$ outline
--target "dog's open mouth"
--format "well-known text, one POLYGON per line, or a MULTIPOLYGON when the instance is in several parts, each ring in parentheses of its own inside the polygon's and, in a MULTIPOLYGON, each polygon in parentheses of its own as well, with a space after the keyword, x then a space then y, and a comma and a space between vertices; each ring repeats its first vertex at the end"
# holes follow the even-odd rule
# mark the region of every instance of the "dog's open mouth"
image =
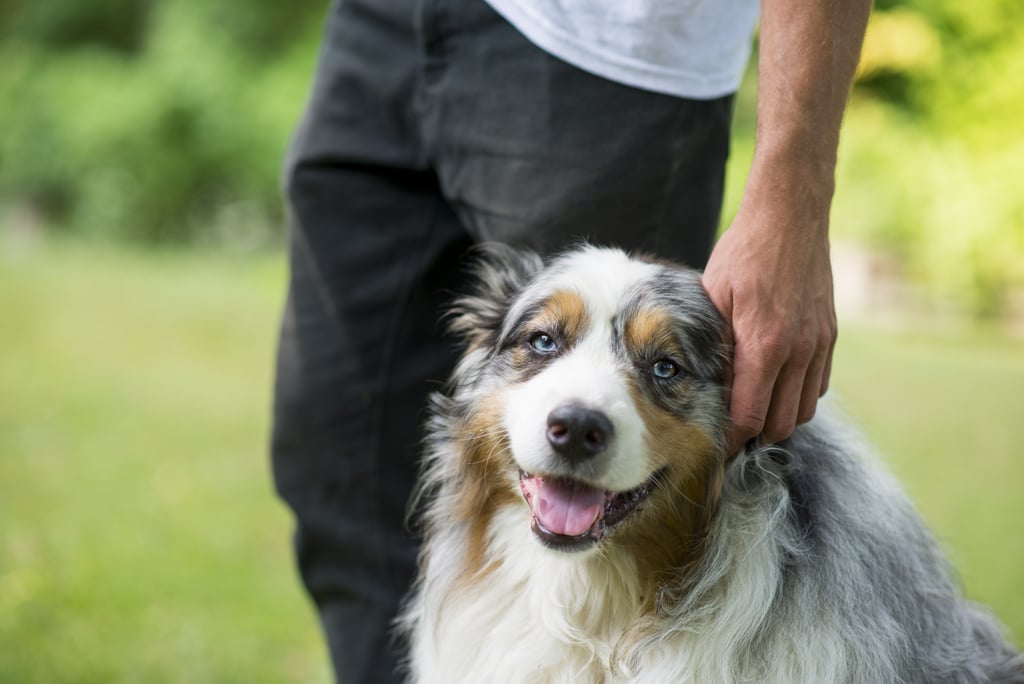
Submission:
POLYGON ((599 541, 608 531, 628 518, 647 499, 660 478, 660 471, 639 487, 623 492, 611 492, 598 489, 580 481, 562 477, 539 476, 520 471, 520 487, 532 513, 532 530, 547 545, 560 550, 573 551, 584 549, 599 541))

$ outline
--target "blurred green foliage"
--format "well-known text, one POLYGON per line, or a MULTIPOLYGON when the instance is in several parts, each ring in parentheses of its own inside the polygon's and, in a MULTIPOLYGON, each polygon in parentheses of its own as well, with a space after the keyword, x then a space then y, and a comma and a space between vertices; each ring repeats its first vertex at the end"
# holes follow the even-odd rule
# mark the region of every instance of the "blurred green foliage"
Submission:
POLYGON ((839 235, 849 235, 899 255, 913 277, 935 291, 961 301, 980 314, 999 314, 1024 287, 1024 137, 1024 90, 1020 86, 1024 68, 1024 4, 1016 0, 986 0, 970 3, 953 0, 878 1, 865 42, 857 83, 844 133, 833 223, 839 235))
POLYGON ((9 0, 0 7, 0 87, 5 105, 0 111, 0 202, 11 220, 26 220, 97 236, 153 242, 206 241, 247 243, 264 239, 270 227, 281 223, 278 171, 285 144, 307 90, 324 10, 324 0, 297 0, 287 3, 253 3, 242 0, 104 0, 86 3, 9 0))
MULTIPOLYGON (((287 3, 254 3, 243 0, 94 0, 84 3, 49 0, 3 0, 0 11, 0 220, 68 230, 82 235, 147 242, 198 242, 250 246, 274 239, 284 221, 278 176, 284 149, 306 97, 328 0, 297 0, 287 3)), ((1024 291, 1024 194, 1018 187, 1024 172, 1024 88, 1024 4, 1018 0, 879 0, 872 19, 842 143, 833 233, 887 251, 905 264, 909 275, 938 293, 954 297, 978 313, 999 313, 1024 291)), ((752 82, 741 99, 730 196, 734 208, 753 142, 752 82)))

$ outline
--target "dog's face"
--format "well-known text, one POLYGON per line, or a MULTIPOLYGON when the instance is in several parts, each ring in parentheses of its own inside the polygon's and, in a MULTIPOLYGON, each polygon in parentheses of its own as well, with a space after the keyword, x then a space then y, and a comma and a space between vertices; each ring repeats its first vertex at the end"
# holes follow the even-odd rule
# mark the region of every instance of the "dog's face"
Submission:
POLYGON ((467 419, 467 472, 489 481, 472 485, 489 491, 478 500, 524 506, 524 521, 546 546, 569 551, 592 548, 614 530, 640 524, 660 506, 677 506, 680 497, 704 499, 709 474, 722 463, 727 414, 722 383, 726 360, 721 318, 703 290, 698 272, 671 265, 633 259, 616 250, 585 248, 567 254, 532 274, 536 264, 528 260, 484 270, 482 293, 462 300, 462 313, 454 325, 471 343, 455 379, 467 419), (507 489, 518 488, 515 504, 510 501, 507 489))

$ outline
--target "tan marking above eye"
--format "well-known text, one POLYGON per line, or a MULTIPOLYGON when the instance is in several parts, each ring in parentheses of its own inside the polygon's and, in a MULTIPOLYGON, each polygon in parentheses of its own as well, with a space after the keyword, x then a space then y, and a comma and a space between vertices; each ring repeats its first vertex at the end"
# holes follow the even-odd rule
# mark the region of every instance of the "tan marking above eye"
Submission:
POLYGON ((559 331, 565 343, 570 344, 581 337, 586 329, 590 324, 590 317, 584 300, 578 293, 568 290, 558 290, 545 300, 538 315, 530 321, 529 329, 550 332, 559 331))
POLYGON ((653 307, 638 310, 625 321, 623 333, 623 340, 628 351, 633 354, 640 353, 653 354, 659 357, 675 356, 685 361, 674 332, 671 317, 667 312, 653 307))

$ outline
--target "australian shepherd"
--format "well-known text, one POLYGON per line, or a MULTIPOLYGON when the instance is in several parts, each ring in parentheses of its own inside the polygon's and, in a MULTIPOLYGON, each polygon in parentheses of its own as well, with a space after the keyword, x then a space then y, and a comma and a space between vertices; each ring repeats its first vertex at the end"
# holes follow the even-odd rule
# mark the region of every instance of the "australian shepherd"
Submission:
POLYGON ((1024 662, 988 612, 962 598, 941 551, 900 489, 850 430, 822 413, 779 445, 750 445, 731 459, 724 450, 729 417, 725 376, 730 357, 722 319, 703 289, 698 271, 602 248, 580 247, 545 264, 534 254, 494 247, 479 265, 477 291, 457 301, 451 325, 468 346, 447 389, 434 397, 420 496, 425 536, 420 576, 400 622, 411 642, 410 675, 417 683, 775 682, 779 683, 1024 682, 1024 662))

